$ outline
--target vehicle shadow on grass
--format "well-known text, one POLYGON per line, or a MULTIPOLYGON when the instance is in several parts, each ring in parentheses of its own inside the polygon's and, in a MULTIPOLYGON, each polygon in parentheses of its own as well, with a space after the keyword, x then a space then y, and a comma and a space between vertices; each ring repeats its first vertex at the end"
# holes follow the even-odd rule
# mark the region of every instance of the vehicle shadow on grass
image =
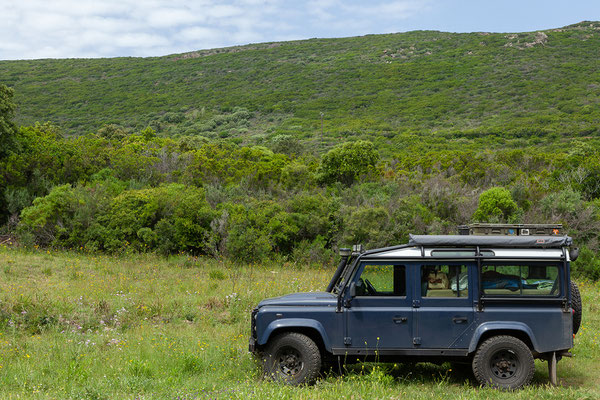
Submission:
MULTIPOLYGON (((558 387, 564 388, 575 389, 585 388, 590 386, 589 377, 568 365, 563 365, 560 361, 557 367, 558 383, 558 387)), ((539 387, 549 386, 550 384, 547 362, 536 361, 536 370, 531 385, 539 387)))
MULTIPOLYGON (((431 384, 444 382, 451 385, 468 385, 474 387, 480 386, 473 374, 470 363, 452 363, 448 362, 437 364, 427 362, 415 363, 377 363, 367 362, 342 366, 342 377, 372 376, 374 370, 382 374, 388 375, 398 382, 431 384)), ((539 388, 550 387, 547 366, 546 362, 537 362, 536 370, 530 386, 539 388)), ((580 377, 574 377, 572 371, 566 376, 561 377, 559 369, 559 387, 576 389, 582 386, 580 377)), ((326 372, 324 376, 340 377, 339 368, 331 368, 326 372)))
POLYGON ((446 382, 450 384, 462 385, 466 383, 473 385, 477 385, 476 381, 472 374, 470 364, 455 364, 447 362, 439 365, 425 362, 421 363, 380 363, 368 362, 362 363, 361 362, 354 364, 347 364, 342 367, 342 375, 338 367, 332 368, 326 371, 324 376, 341 377, 349 378, 362 376, 371 377, 375 375, 386 375, 392 378, 396 381, 410 383, 433 383, 446 382))

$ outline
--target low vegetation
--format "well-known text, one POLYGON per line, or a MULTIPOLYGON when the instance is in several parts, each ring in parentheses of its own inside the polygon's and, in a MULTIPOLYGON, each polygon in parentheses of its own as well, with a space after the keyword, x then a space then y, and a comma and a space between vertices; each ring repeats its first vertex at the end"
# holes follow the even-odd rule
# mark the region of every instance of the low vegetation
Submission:
POLYGON ((453 369, 451 365, 359 364, 348 368, 344 375, 327 374, 313 387, 295 388, 262 380, 260 367, 247 351, 249 328, 249 311, 263 298, 299 291, 323 290, 334 269, 281 264, 261 264, 238 266, 222 260, 177 255, 166 258, 152 255, 113 256, 43 250, 23 250, 1 246, 0 254, 0 397, 36 399, 117 399, 301 398, 308 399, 344 398, 430 398, 449 397, 467 399, 539 398, 544 399, 591 399, 599 397, 600 382, 596 367, 600 360, 598 304, 600 300, 598 284, 580 281, 584 306, 583 326, 575 341, 574 358, 559 362, 560 387, 549 387, 546 362, 537 362, 533 386, 513 394, 477 388, 468 372, 453 369))
POLYGON ((2 230, 24 246, 124 254, 154 252, 167 255, 183 251, 187 254, 225 257, 233 261, 249 263, 281 260, 299 264, 307 262, 329 265, 338 248, 360 242, 368 248, 405 243, 409 233, 426 234, 457 233, 457 225, 473 222, 561 223, 582 249, 582 258, 574 267, 574 274, 593 280, 600 278, 600 261, 596 256, 600 226, 600 140, 593 138, 578 141, 484 140, 439 140, 434 137, 414 138, 391 159, 384 159, 370 141, 343 142, 322 155, 278 153, 263 146, 243 146, 219 140, 209 142, 156 137, 151 129, 117 138, 94 135, 66 138, 54 125, 22 127, 11 136, 12 148, 0 161, 0 191, 5 201, 0 204, 0 222, 5 222, 2 230))
POLYGON ((591 51, 597 47, 599 23, 587 22, 542 32, 514 34, 420 32, 257 45, 145 59, 0 61, 0 234, 25 246, 120 254, 154 253, 220 257, 247 263, 280 260, 297 264, 307 262, 329 265, 338 248, 360 242, 368 248, 406 242, 409 233, 455 234, 457 225, 473 222, 562 223, 581 249, 581 260, 574 267, 574 275, 599 280, 600 184, 597 91, 598 64, 591 51))

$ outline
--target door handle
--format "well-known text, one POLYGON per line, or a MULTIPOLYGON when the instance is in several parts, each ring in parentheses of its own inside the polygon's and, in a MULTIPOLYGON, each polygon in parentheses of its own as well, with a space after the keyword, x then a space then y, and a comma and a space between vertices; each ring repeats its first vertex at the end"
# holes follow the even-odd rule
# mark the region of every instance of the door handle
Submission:
POLYGON ((407 322, 407 317, 394 317, 393 320, 396 324, 404 323, 407 322))
POLYGON ((453 322, 459 324, 465 323, 469 320, 468 319, 467 317, 454 317, 453 320, 453 322))

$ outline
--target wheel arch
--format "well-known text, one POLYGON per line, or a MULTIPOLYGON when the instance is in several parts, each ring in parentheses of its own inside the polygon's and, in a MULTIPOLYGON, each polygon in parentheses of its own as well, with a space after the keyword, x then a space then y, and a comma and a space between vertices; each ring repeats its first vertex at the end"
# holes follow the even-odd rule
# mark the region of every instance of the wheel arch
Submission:
POLYGON ((258 343, 259 346, 265 346, 271 339, 277 335, 288 332, 294 332, 303 334, 312 339, 322 352, 331 352, 331 347, 329 339, 324 328, 320 322, 310 319, 288 319, 284 320, 276 320, 270 323, 259 338, 258 343))
POLYGON ((476 329, 469 346, 469 353, 473 353, 479 346, 482 342, 494 336, 505 335, 516 337, 522 341, 533 351, 540 351, 534 335, 530 328, 526 324, 519 322, 495 322, 493 323, 486 323, 481 325, 476 329))

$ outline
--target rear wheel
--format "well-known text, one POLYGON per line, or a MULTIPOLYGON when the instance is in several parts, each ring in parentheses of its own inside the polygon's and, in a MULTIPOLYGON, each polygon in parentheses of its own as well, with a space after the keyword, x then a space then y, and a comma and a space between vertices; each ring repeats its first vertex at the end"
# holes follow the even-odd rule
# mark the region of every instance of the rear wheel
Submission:
POLYGON ((292 385, 310 384, 315 381, 319 373, 321 366, 321 355, 318 347, 313 340, 305 335, 293 332, 289 332, 280 335, 274 338, 268 346, 264 354, 264 368, 266 376, 276 381, 280 381, 292 385))
POLYGON ((571 300, 573 311, 573 334, 577 333, 580 327, 582 319, 582 302, 580 292, 575 282, 571 281, 570 283, 571 295, 571 300))
POLYGON ((535 369, 533 356, 527 345, 517 338, 510 336, 495 336, 483 342, 476 352, 472 364, 474 374, 479 383, 483 386, 489 386, 506 390, 514 390, 519 389, 531 382, 535 369))

